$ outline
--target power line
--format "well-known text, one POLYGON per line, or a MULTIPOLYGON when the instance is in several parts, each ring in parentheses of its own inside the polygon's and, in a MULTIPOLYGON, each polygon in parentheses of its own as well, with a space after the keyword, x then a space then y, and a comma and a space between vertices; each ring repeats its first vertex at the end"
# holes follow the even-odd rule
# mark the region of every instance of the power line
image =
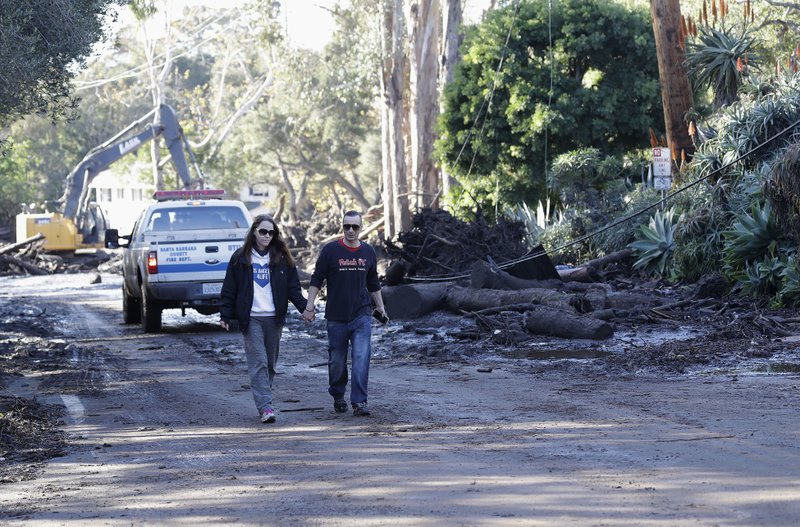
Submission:
MULTIPOLYGON (((502 68, 519 8, 520 0, 516 0, 514 10, 505 41, 501 53, 500 59, 494 75, 490 92, 484 99, 481 106, 478 111, 472 125, 453 165, 457 165, 483 113, 485 107, 487 112, 483 116, 483 122, 478 137, 482 137, 485 126, 486 120, 496 88, 499 75, 502 68)), ((477 149, 473 154, 467 174, 468 177, 471 172, 477 155, 477 149)))

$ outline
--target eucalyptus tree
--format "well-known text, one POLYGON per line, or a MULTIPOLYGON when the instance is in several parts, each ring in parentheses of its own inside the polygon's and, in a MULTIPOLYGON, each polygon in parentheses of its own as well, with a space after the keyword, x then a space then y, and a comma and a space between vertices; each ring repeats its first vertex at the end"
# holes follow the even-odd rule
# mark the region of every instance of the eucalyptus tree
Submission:
MULTIPOLYGON (((291 47, 278 35, 264 30, 262 40, 269 41, 278 59, 274 64, 275 83, 269 94, 242 123, 242 132, 229 140, 220 155, 227 160, 235 158, 250 170, 258 182, 270 183, 280 187, 290 221, 310 216, 315 211, 339 210, 353 207, 365 210, 378 201, 381 171, 374 138, 379 136, 379 121, 375 106, 379 58, 376 34, 370 17, 369 2, 355 2, 346 8, 340 6, 334 10, 335 30, 331 40, 322 52, 291 47)), ((226 168, 227 186, 232 175, 226 168)))

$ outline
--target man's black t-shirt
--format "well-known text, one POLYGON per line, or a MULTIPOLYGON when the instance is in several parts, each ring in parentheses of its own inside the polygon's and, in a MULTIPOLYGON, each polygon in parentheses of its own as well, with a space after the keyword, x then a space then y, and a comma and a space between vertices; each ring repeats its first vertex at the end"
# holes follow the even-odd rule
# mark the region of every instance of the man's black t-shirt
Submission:
POLYGON ((358 248, 347 247, 341 239, 328 244, 322 249, 309 284, 321 289, 323 281, 327 281, 327 297, 325 319, 334 321, 348 322, 361 315, 371 315, 372 307, 370 293, 381 290, 377 272, 377 259, 374 249, 362 241, 358 248))

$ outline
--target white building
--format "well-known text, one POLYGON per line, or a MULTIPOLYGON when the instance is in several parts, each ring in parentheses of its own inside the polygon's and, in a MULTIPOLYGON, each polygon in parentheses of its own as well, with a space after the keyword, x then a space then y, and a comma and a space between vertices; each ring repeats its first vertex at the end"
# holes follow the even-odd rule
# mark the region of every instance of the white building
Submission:
POLYGON ((104 212, 110 228, 118 229, 121 235, 130 233, 138 216, 153 200, 154 184, 142 182, 137 175, 143 173, 134 166, 122 173, 109 170, 99 173, 90 184, 90 191, 93 195, 95 200, 104 212))

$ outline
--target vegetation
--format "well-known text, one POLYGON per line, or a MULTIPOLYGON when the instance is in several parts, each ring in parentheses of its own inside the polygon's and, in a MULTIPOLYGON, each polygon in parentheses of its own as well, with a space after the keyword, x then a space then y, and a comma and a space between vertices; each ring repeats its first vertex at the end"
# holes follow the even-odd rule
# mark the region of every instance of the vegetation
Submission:
POLYGON ((483 23, 467 31, 462 48, 463 62, 457 67, 453 82, 446 88, 438 147, 442 161, 463 186, 454 196, 456 209, 466 212, 479 204, 485 211, 514 205, 521 198, 533 203, 545 198, 549 164, 560 154, 587 147, 597 148, 602 155, 623 154, 627 149, 644 146, 648 128, 661 120, 660 96, 652 27, 646 10, 627 10, 618 4, 595 0, 568 0, 552 4, 552 24, 546 0, 518 2, 490 12, 483 23))
POLYGON ((111 5, 119 0, 89 0, 78 2, 63 0, 3 0, 2 15, 0 19, 0 62, 3 66, 3 80, 0 84, 0 130, 16 120, 31 113, 45 114, 54 119, 64 116, 78 103, 72 94, 70 82, 77 72, 76 64, 81 65, 91 53, 93 45, 103 37, 103 23, 111 5))

